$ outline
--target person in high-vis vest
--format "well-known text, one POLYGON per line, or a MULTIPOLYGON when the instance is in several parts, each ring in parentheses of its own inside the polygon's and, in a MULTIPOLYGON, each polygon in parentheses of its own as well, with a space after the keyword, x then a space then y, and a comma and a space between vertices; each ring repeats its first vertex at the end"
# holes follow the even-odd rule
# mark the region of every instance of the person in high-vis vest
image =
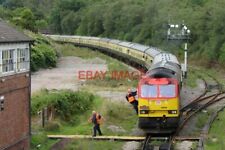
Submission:
POLYGON ((92 114, 91 118, 90 116, 89 122, 92 122, 94 126, 93 127, 93 135, 91 136, 95 137, 98 130, 98 132, 101 137, 102 133, 100 127, 100 125, 102 121, 102 116, 95 111, 93 111, 92 114))
POLYGON ((131 91, 129 88, 128 90, 128 94, 127 92, 126 98, 129 103, 133 105, 133 107, 135 110, 138 115, 138 102, 135 97, 137 95, 137 91, 131 91))

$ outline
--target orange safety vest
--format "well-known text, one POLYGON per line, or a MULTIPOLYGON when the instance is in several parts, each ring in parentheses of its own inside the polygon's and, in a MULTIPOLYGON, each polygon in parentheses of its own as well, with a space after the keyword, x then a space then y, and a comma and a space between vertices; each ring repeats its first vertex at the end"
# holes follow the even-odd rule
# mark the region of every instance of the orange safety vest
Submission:
POLYGON ((129 96, 128 99, 129 103, 133 102, 135 99, 135 97, 133 96, 129 96))

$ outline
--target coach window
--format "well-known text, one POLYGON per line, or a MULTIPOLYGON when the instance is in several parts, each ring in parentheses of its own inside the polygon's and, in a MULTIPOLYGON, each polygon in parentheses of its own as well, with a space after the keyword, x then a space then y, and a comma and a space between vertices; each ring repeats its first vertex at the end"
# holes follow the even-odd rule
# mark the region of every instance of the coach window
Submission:
POLYGON ((29 59, 28 61, 29 55, 29 53, 28 48, 23 48, 25 49, 17 49, 17 69, 18 71, 22 71, 28 69, 29 63, 29 59))
POLYGON ((14 55, 14 51, 13 49, 11 50, 3 50, 2 53, 2 72, 5 73, 14 71, 14 59, 13 61, 14 55))

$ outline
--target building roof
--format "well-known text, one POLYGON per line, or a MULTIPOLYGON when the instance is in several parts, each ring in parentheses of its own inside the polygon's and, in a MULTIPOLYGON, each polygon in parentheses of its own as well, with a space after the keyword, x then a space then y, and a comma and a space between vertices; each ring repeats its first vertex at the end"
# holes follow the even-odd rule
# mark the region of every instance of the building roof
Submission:
POLYGON ((31 42, 34 40, 32 39, 21 32, 18 31, 13 27, 2 20, 0 18, 0 43, 8 43, 23 42, 31 42))

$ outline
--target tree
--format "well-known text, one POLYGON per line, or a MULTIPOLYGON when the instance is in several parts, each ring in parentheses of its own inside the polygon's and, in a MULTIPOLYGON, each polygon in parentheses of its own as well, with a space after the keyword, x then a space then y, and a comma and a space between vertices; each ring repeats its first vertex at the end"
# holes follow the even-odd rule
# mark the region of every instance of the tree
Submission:
MULTIPOLYGON (((58 1, 55 5, 51 12, 50 20, 51 26, 55 32, 62 33, 63 31, 63 30, 67 32, 65 33, 74 33, 74 31, 76 26, 75 26, 70 23, 68 19, 72 19, 73 18, 71 17, 76 15, 72 14, 78 11, 83 7, 85 6, 83 1, 79 0, 66 0, 62 1, 58 1), (70 29, 69 26, 69 25, 73 25, 71 27, 70 29), (65 27, 61 25, 66 25, 65 27)), ((79 22, 79 17, 75 16, 77 17, 71 21, 73 22, 79 22)))
POLYGON ((61 26, 63 33, 70 34, 74 34, 74 32, 77 28, 79 25, 81 19, 80 18, 77 14, 72 11, 71 11, 62 19, 61 24, 61 26))
POLYGON ((13 15, 14 13, 14 17, 12 18, 12 22, 17 25, 20 26, 25 29, 32 30, 30 31, 35 31, 35 18, 31 10, 27 8, 19 8, 15 10, 14 9, 13 15))
POLYGON ((38 31, 42 31, 47 28, 48 24, 46 20, 42 19, 40 20, 36 20, 35 23, 35 27, 36 27, 38 31))
POLYGON ((3 6, 10 9, 15 9, 19 7, 23 7, 24 5, 23 4, 23 0, 1 0, 0 4, 1 2, 3 6))

